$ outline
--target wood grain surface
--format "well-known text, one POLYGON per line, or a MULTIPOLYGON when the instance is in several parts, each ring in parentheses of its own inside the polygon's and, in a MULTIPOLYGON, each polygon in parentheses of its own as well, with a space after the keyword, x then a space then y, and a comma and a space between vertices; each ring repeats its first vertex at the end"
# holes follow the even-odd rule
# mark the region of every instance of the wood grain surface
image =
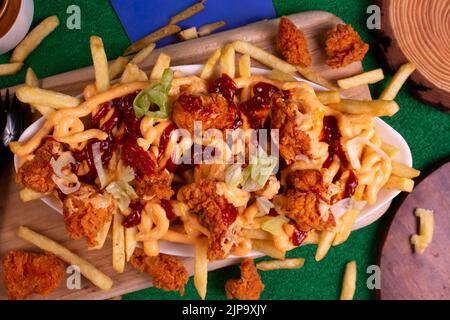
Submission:
MULTIPOLYGON (((69 239, 66 233, 62 217, 39 200, 23 204, 19 198, 20 187, 14 182, 13 164, 3 171, 0 180, 0 256, 13 249, 34 249, 30 245, 15 236, 15 231, 21 225, 25 225, 54 239, 93 263, 114 280, 114 286, 110 291, 102 292, 83 278, 81 290, 67 290, 65 283, 47 297, 49 299, 104 299, 152 286, 149 277, 134 270, 128 265, 124 273, 118 274, 113 271, 111 264, 111 244, 109 239, 103 249, 98 251, 87 251, 85 240, 73 241, 69 239)), ((231 41, 240 39, 249 41, 263 48, 274 51, 274 44, 278 20, 262 21, 240 28, 185 42, 175 44, 156 50, 141 66, 146 70, 150 70, 159 52, 164 51, 172 57, 172 65, 199 63, 204 63, 209 55, 218 47, 231 41)), ((309 46, 313 59, 313 69, 317 70, 325 77, 332 80, 349 76, 362 72, 362 65, 358 62, 337 70, 332 70, 326 66, 323 48, 323 37, 326 31, 342 21, 337 17, 329 13, 320 11, 310 11, 289 16, 305 33, 309 41, 309 46)), ((75 95, 81 93, 85 85, 92 82, 94 77, 92 68, 86 68, 42 79, 43 87, 75 95)), ((347 96, 357 99, 370 99, 370 92, 366 85, 342 92, 347 96)), ((229 259, 210 264, 209 269, 215 269, 238 262, 239 259, 229 259)), ((191 275, 193 271, 193 259, 183 259, 191 275)), ((0 279, 0 299, 6 299, 3 281, 0 279)), ((30 298, 40 299, 39 295, 30 298)))
POLYGON ((415 94, 423 101, 450 111, 450 62, 448 58, 450 54, 450 0, 378 0, 382 11, 380 42, 381 50, 390 68, 395 71, 402 64, 408 61, 413 61, 417 65, 417 69, 410 78, 415 85, 415 94))
POLYGON ((388 231, 382 247, 378 265, 381 269, 381 288, 378 292, 379 298, 385 300, 397 300, 450 299, 450 257, 449 253, 450 241, 449 233, 450 227, 450 162, 447 162, 429 175, 416 186, 413 192, 407 195, 396 213, 388 231), (432 242, 422 255, 414 253, 410 240, 412 235, 418 233, 419 221, 413 212, 418 207, 434 210, 435 228, 432 242))

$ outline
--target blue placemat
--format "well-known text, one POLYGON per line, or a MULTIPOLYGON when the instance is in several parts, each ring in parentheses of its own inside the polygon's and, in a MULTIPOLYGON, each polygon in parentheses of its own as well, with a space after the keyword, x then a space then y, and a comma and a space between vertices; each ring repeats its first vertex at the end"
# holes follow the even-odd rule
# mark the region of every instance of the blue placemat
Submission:
MULTIPOLYGON (((199 1, 193 0, 110 0, 119 18, 131 41, 134 42, 142 38, 152 32, 166 25, 171 17, 188 7, 199 1)), ((272 0, 209 0, 205 2, 205 9, 201 12, 186 20, 177 24, 183 29, 194 26, 199 27, 205 24, 222 20, 226 21, 226 25, 217 31, 222 31, 234 28, 263 19, 275 18, 275 11, 272 0)), ((167 44, 176 40, 175 36, 157 42, 159 46, 167 44)))

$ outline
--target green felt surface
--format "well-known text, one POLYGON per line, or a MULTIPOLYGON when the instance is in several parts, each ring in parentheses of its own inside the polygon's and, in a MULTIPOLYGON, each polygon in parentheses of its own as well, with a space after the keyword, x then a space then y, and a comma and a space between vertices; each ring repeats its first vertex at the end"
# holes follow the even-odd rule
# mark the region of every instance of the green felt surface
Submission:
MULTIPOLYGON (((91 61, 89 50, 89 35, 94 34, 101 36, 104 40, 109 58, 115 58, 128 46, 129 41, 112 8, 107 0, 90 1, 86 0, 35 0, 36 11, 34 25, 44 17, 55 14, 61 19, 61 25, 25 62, 34 69, 39 77, 43 77, 89 65, 91 61), (66 9, 71 4, 77 4, 81 7, 82 21, 81 30, 68 30, 64 24, 67 18, 66 9)), ((303 247, 289 253, 289 257, 306 257, 306 264, 301 270, 261 272, 262 279, 266 286, 261 299, 335 299, 339 297, 341 281, 345 263, 351 260, 356 260, 358 264, 358 278, 355 299, 372 299, 375 293, 366 287, 366 267, 375 263, 376 253, 380 241, 379 236, 386 226, 386 221, 393 213, 391 209, 382 219, 368 227, 353 233, 347 242, 340 246, 332 248, 324 260, 320 262, 314 262, 315 245, 303 247)), ((421 169, 429 167, 450 154, 450 116, 424 104, 413 98, 409 92, 409 85, 405 85, 396 100, 401 106, 400 112, 393 117, 385 120, 404 136, 412 150, 415 167, 421 169)), ((310 10, 325 10, 333 13, 352 25, 372 47, 364 61, 365 70, 383 66, 374 49, 376 42, 373 33, 366 28, 366 9, 372 2, 368 0, 350 0, 346 1, 316 0, 274 0, 277 16, 310 10)), ((226 299, 223 288, 226 279, 238 276, 238 267, 234 266, 209 273, 208 290, 208 299, 226 299)), ((176 299, 180 297, 175 293, 167 293, 155 288, 151 288, 126 295, 124 299, 176 299)), ((0 78, 0 88, 23 82, 25 70, 15 76, 0 78)), ((197 299, 197 295, 191 278, 182 299, 197 299)), ((377 98, 381 89, 391 77, 387 77, 385 81, 371 87, 372 95, 377 98)), ((9 54, 0 56, 0 63, 8 62, 9 54)))

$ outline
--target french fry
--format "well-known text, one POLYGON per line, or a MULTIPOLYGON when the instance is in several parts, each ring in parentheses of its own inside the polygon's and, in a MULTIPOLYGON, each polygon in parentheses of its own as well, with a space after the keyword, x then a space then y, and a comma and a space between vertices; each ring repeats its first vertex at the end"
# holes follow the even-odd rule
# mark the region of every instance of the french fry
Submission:
POLYGON ((138 232, 137 227, 132 227, 130 228, 125 228, 125 250, 126 262, 130 261, 131 257, 133 254, 136 247, 137 242, 135 238, 135 236, 138 232))
POLYGON ((203 3, 199 2, 189 7, 170 18, 169 24, 176 24, 191 17, 200 12, 204 10, 205 7, 204 7, 203 3))
POLYGON ((120 75, 122 74, 126 67, 129 62, 129 58, 127 57, 119 56, 117 59, 112 62, 109 66, 109 76, 110 80, 114 80, 115 79, 120 75))
POLYGON ((112 240, 112 261, 113 269, 120 273, 124 272, 125 264, 125 237, 124 228, 122 224, 123 217, 121 213, 116 211, 113 216, 113 224, 112 233, 113 231, 112 240))
POLYGON ((402 164, 398 162, 392 161, 392 173, 390 173, 394 176, 406 178, 410 178, 411 179, 419 176, 420 175, 420 171, 406 165, 402 164))
POLYGON ((81 102, 81 100, 77 98, 71 96, 56 92, 33 87, 26 85, 19 87, 16 91, 16 95, 21 102, 30 104, 34 105, 38 105, 47 106, 55 109, 70 108, 78 106, 81 102))
POLYGON ((301 258, 294 258, 292 259, 278 260, 264 261, 257 263, 256 266, 258 270, 267 271, 283 269, 296 269, 301 268, 304 264, 305 259, 301 258))
POLYGON ((126 56, 137 52, 152 43, 155 43, 160 40, 167 37, 175 34, 182 30, 181 28, 175 25, 168 25, 163 27, 134 43, 127 48, 124 54, 126 56))
POLYGON ((262 49, 247 42, 243 41, 236 41, 231 43, 236 51, 243 54, 248 54, 252 58, 269 67, 273 69, 277 69, 286 73, 292 74, 295 73, 296 69, 295 67, 288 63, 273 55, 262 49))
POLYGON ((293 82, 298 81, 295 77, 288 73, 275 69, 274 68, 271 72, 270 78, 273 80, 283 82, 293 82))
POLYGON ((239 71, 239 76, 242 77, 247 78, 251 76, 251 63, 250 56, 246 54, 245 54, 241 56, 238 63, 239 71))
POLYGON ((225 47, 220 58, 220 69, 222 74, 226 74, 232 78, 236 77, 235 76, 235 51, 234 47, 230 44, 229 44, 225 46, 225 47))
POLYGON ((351 261, 347 263, 344 274, 342 287, 341 291, 340 300, 351 300, 353 299, 356 288, 356 281, 357 273, 356 275, 357 268, 356 261, 351 261))
POLYGON ((337 83, 341 89, 348 89, 362 85, 371 84, 376 83, 384 79, 384 75, 383 70, 381 68, 366 72, 350 77, 343 79, 337 80, 337 83))
POLYGON ((226 25, 225 21, 221 20, 222 21, 219 21, 201 26, 198 31, 199 36, 204 36, 208 35, 212 33, 216 30, 226 25))
POLYGON ((111 219, 105 223, 99 231, 95 239, 97 243, 97 245, 90 247, 88 247, 88 250, 98 250, 102 248, 105 242, 109 232, 111 224, 112 219, 111 219))
POLYGON ((33 231, 27 227, 21 226, 17 231, 17 236, 44 250, 53 253, 69 265, 75 265, 79 267, 81 274, 102 290, 108 290, 112 287, 113 283, 112 279, 103 273, 90 263, 84 259, 76 255, 64 247, 53 240, 33 231))
POLYGON ((269 233, 261 229, 243 229, 242 232, 242 236, 249 239, 269 240, 273 240, 273 236, 269 233))
POLYGON ((392 159, 396 159, 399 154, 400 154, 400 150, 397 148, 387 143, 382 142, 381 149, 392 159))
POLYGON ((341 98, 339 92, 337 91, 317 91, 316 94, 317 97, 322 104, 327 105, 341 102, 341 98))
POLYGON ((296 68, 300 75, 302 75, 305 79, 322 86, 331 90, 338 91, 339 89, 340 88, 330 82, 324 78, 318 73, 308 68, 303 68, 299 66, 296 67, 298 68, 296 68))
POLYGON ((342 99, 340 103, 331 104, 327 105, 331 108, 343 113, 354 114, 365 114, 369 116, 375 117, 384 116, 391 116, 398 112, 399 108, 398 104, 394 101, 376 100, 354 100, 342 99))
POLYGON ((207 257, 207 243, 205 239, 198 239, 195 246, 194 271, 194 285, 198 293, 202 300, 204 300, 206 296, 207 288, 207 276, 208 272, 207 265, 208 264, 207 257))
POLYGON ((409 76, 416 70, 416 66, 413 62, 408 62, 400 67, 395 74, 386 88, 384 89, 379 98, 381 100, 394 100, 403 85, 406 81, 409 76))
POLYGON ((139 68, 136 64, 130 62, 126 67, 121 77, 120 82, 123 83, 128 83, 138 81, 147 81, 148 79, 146 73, 140 69, 139 68))
POLYGON ((280 250, 275 246, 273 241, 269 240, 263 240, 253 239, 252 241, 252 245, 253 249, 262 253, 266 255, 277 259, 282 260, 285 258, 285 251, 280 250))
POLYGON ((107 57, 104 48, 103 42, 101 38, 97 36, 91 36, 90 41, 90 45, 95 74, 95 80, 97 90, 100 92, 108 90, 110 86, 109 69, 107 57))
POLYGON ((155 49, 156 45, 155 43, 151 43, 137 53, 132 59, 131 62, 132 63, 137 65, 144 61, 151 53, 154 49, 155 49))
POLYGON ((221 56, 221 49, 217 48, 210 57, 206 63, 203 67, 200 77, 202 79, 209 79, 213 75, 214 69, 221 56))
POLYGON ((308 233, 306 239, 301 243, 303 244, 318 244, 319 240, 319 233, 317 231, 313 230, 309 232, 308 233))
POLYGON ((151 72, 150 77, 151 80, 157 80, 161 79, 163 74, 164 70, 170 67, 170 65, 171 57, 164 53, 160 53, 151 72))
POLYGON ((32 107, 38 111, 41 115, 47 118, 48 118, 49 115, 56 111, 56 110, 50 107, 49 107, 42 105, 37 104, 33 104, 32 107))
POLYGON ((415 211, 415 215, 419 218, 420 222, 419 227, 419 235, 416 234, 411 237, 411 243, 414 247, 415 253, 422 254, 432 241, 434 230, 434 214, 432 210, 423 209, 418 207, 415 211))
POLYGON ((28 188, 23 188, 19 193, 19 195, 22 201, 25 202, 26 202, 42 198, 49 195, 48 193, 43 193, 37 192, 33 190, 28 188))
POLYGON ((336 234, 336 236, 333 241, 333 246, 335 246, 339 245, 343 243, 347 240, 351 233, 353 225, 357 217, 359 212, 357 210, 353 210, 351 209, 346 212, 342 218, 342 223, 338 230, 336 234))
POLYGON ((59 20, 57 16, 50 16, 45 19, 32 30, 19 44, 14 50, 11 57, 10 62, 24 62, 30 53, 59 25, 59 20))
POLYGON ((384 186, 384 188, 398 190, 408 192, 412 192, 412 191, 414 187, 414 181, 410 179, 401 177, 393 176, 391 175, 388 180, 387 182, 384 186))
POLYGON ((22 68, 23 64, 24 63, 18 62, 14 63, 0 64, 0 76, 10 75, 14 75, 15 74, 22 68))
POLYGON ((185 29, 178 33, 178 35, 180 39, 185 41, 197 38, 198 36, 197 30, 196 27, 190 27, 192 28, 185 29))
POLYGON ((28 68, 26 72, 25 81, 26 84, 32 87, 40 87, 40 82, 35 73, 31 68, 28 68))
POLYGON ((334 236, 335 238, 335 233, 331 231, 327 231, 325 230, 320 233, 318 245, 315 256, 315 260, 318 261, 322 260, 326 255, 330 248, 333 242, 334 236))

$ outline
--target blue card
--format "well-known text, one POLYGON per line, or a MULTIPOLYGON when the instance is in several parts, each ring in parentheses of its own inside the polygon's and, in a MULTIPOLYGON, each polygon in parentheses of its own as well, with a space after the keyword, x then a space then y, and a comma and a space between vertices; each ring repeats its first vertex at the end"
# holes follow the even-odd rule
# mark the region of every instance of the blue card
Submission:
MULTIPOLYGON (((186 8, 198 2, 194 0, 110 0, 119 18, 131 41, 134 42, 142 38, 156 30, 168 24, 170 17, 175 15, 186 8)), ((205 7, 203 11, 177 24, 183 29, 195 26, 198 28, 203 25, 221 20, 225 20, 226 24, 223 28, 217 30, 217 32, 231 29, 264 19, 275 18, 275 11, 272 0, 208 0, 204 3, 205 7)), ((176 41, 176 37, 174 36, 157 42, 159 46, 167 44, 176 41)))

